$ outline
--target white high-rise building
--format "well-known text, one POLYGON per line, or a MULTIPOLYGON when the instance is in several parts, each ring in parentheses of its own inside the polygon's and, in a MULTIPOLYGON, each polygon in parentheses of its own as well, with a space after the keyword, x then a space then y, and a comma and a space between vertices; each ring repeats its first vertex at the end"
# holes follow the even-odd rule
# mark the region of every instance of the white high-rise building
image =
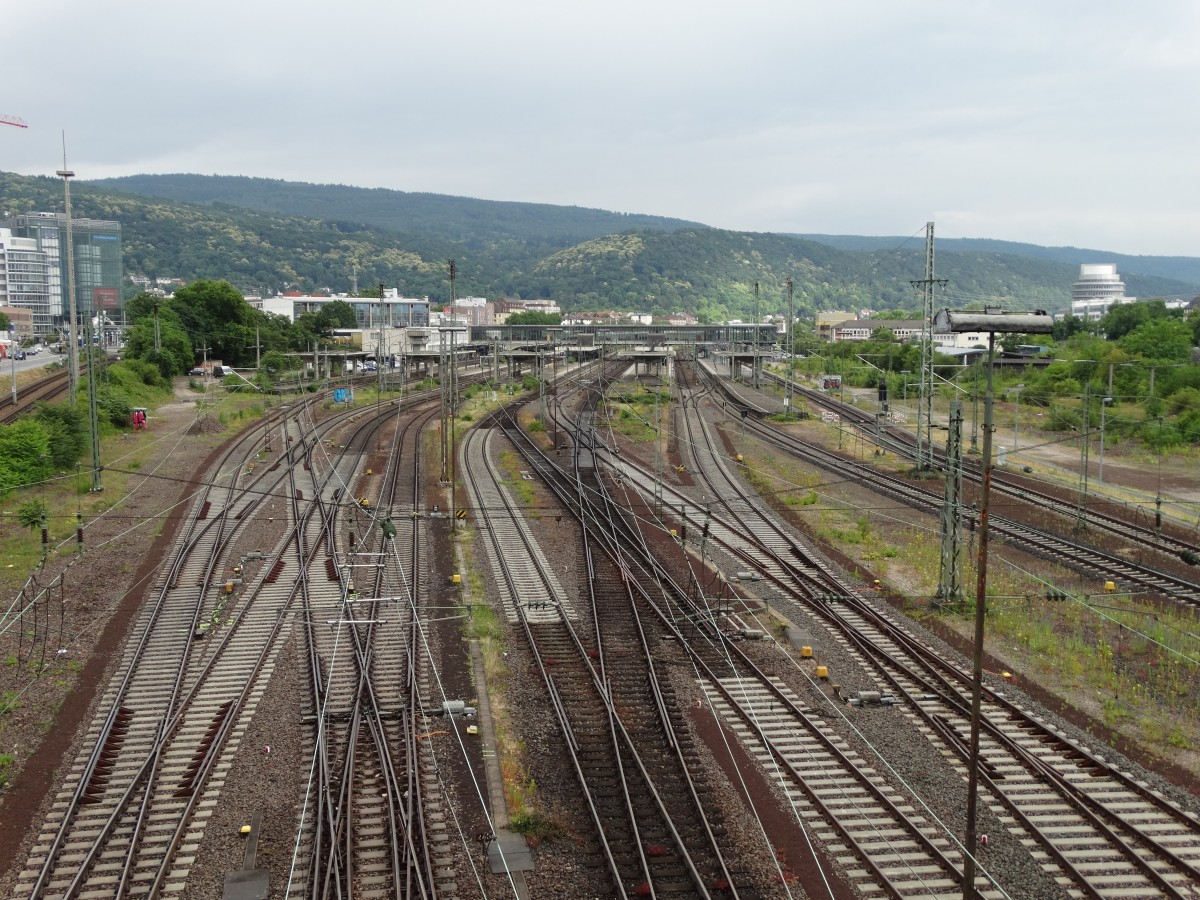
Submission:
POLYGON ((0 306, 28 309, 32 314, 34 335, 43 336, 53 333, 54 315, 52 289, 58 287, 57 280, 52 286, 52 274, 56 274, 56 267, 47 253, 39 248, 37 238, 15 236, 10 228, 0 228, 0 306))
POLYGON ((1071 312, 1074 316, 1085 319, 1100 318, 1115 304, 1132 302, 1136 299, 1125 295, 1125 285, 1118 274, 1116 264, 1106 263, 1104 264, 1081 264, 1079 278, 1072 286, 1071 312))

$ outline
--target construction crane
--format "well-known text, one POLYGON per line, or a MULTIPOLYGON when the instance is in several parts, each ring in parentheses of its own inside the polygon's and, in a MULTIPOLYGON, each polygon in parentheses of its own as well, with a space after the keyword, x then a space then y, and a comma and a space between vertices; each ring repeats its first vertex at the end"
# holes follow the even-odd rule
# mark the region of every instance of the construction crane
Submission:
POLYGON ((0 114, 0 124, 5 124, 17 127, 24 128, 28 127, 27 123, 22 119, 18 117, 0 114))

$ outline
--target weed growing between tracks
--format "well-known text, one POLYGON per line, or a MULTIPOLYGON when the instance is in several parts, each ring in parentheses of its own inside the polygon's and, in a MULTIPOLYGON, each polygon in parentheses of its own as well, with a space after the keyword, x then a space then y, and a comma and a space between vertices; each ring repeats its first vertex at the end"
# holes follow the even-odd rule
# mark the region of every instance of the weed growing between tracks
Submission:
POLYGON ((639 382, 636 391, 616 390, 604 397, 604 405, 608 413, 608 424, 612 429, 631 441, 644 443, 654 441, 663 433, 669 411, 669 393, 645 390, 639 382), (657 407, 658 421, 654 421, 657 407))
POLYGON ((1134 739, 1196 772, 1199 765, 1200 724, 1195 715, 1195 696, 1200 687, 1200 639, 1196 632, 1196 616, 1190 612, 1143 602, 1124 594, 1053 600, 1032 598, 1007 604, 997 603, 989 610, 988 631, 1030 669, 1049 683, 1075 687, 1073 692, 1110 729, 1134 739))
POLYGON ((525 745, 514 733, 508 722, 507 695, 509 672, 505 647, 505 626, 493 606, 485 600, 486 590, 483 577, 474 564, 471 546, 474 534, 471 529, 460 532, 463 544, 462 558, 466 579, 464 595, 466 620, 465 629, 467 639, 477 641, 481 652, 488 696, 506 801, 513 825, 521 820, 535 823, 545 821, 534 809, 537 784, 528 774, 524 761, 525 745))
MULTIPOLYGON (((993 542, 988 588, 987 653, 1005 661, 1003 666, 1042 686, 1119 735, 1193 772, 1200 770, 1200 723, 1195 714, 1195 697, 1200 688, 1200 639, 1197 635, 1197 615, 1187 610, 1142 602, 1127 595, 1085 595, 1089 583, 1060 567, 1024 557, 1001 542, 993 542), (1044 600, 1047 584, 1073 586, 1070 599, 1044 600), (1004 561, 1024 558, 1028 572, 1004 561)), ((888 501, 878 500, 878 513, 864 513, 862 498, 836 485, 813 489, 821 495, 817 504, 789 503, 787 498, 806 495, 792 486, 806 487, 822 477, 756 443, 748 445, 746 474, 768 500, 804 521, 812 534, 835 549, 870 568, 894 593, 907 597, 906 610, 916 618, 931 617, 969 640, 973 615, 977 545, 972 534, 966 534, 960 579, 965 597, 962 605, 934 607, 931 598, 937 584, 941 549, 935 520, 927 516, 928 528, 902 524, 887 511, 888 501)))

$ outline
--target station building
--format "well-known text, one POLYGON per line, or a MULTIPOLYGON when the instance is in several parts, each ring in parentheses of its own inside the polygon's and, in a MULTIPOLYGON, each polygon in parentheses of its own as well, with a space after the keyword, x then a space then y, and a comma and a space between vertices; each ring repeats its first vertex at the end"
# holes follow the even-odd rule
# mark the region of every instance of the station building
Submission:
POLYGON ((274 297, 246 298, 248 303, 266 313, 286 316, 291 322, 307 313, 318 313, 325 305, 337 301, 341 301, 351 306, 355 313, 357 326, 364 329, 379 328, 424 327, 429 325, 429 299, 402 298, 396 289, 385 289, 384 298, 368 298, 343 295, 329 296, 304 295, 297 292, 290 292, 274 297))

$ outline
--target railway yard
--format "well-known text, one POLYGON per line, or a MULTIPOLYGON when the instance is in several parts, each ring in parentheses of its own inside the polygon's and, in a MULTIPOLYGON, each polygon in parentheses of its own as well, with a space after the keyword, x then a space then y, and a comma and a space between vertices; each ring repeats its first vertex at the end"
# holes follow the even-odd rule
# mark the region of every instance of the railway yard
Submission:
MULTIPOLYGON (((797 385, 801 421, 771 421, 777 398, 723 382, 697 360, 677 359, 665 381, 618 359, 567 367, 543 395, 507 396, 464 372, 453 440, 443 440, 445 394, 434 385, 340 404, 320 392, 276 399, 242 416, 210 413, 227 401, 179 393, 147 431, 127 435, 106 497, 87 497, 87 527, 57 550, 0 616, 0 751, 11 759, 0 797, 0 897, 361 898, 962 898, 966 855, 975 858, 974 894, 988 898, 1200 898, 1200 764, 1192 747, 1200 679, 1200 543, 1194 524, 1096 496, 1084 510, 1070 487, 1013 467, 995 476, 992 523, 995 582, 981 721, 978 844, 964 847, 971 684, 966 601, 934 602, 942 481, 911 478, 903 434, 867 443, 868 414, 797 385), (1006 618, 1014 608, 1054 602, 1117 616, 1134 601, 1182 623, 1168 645, 1142 634, 1113 643, 1052 629, 1048 640, 1081 642, 1088 669, 1113 669, 1116 696, 1098 695, 1082 672, 1044 665, 1037 643, 1006 618), (1171 737, 1172 756, 1143 741, 1155 721, 1171 737), (1164 724, 1160 693, 1169 690, 1185 721, 1164 724), (1129 703, 1148 717, 1140 730, 1121 727, 1129 703)), ((980 472, 972 462, 963 474, 968 551, 980 472)), ((970 597, 975 563, 966 552, 961 579, 970 597)))

